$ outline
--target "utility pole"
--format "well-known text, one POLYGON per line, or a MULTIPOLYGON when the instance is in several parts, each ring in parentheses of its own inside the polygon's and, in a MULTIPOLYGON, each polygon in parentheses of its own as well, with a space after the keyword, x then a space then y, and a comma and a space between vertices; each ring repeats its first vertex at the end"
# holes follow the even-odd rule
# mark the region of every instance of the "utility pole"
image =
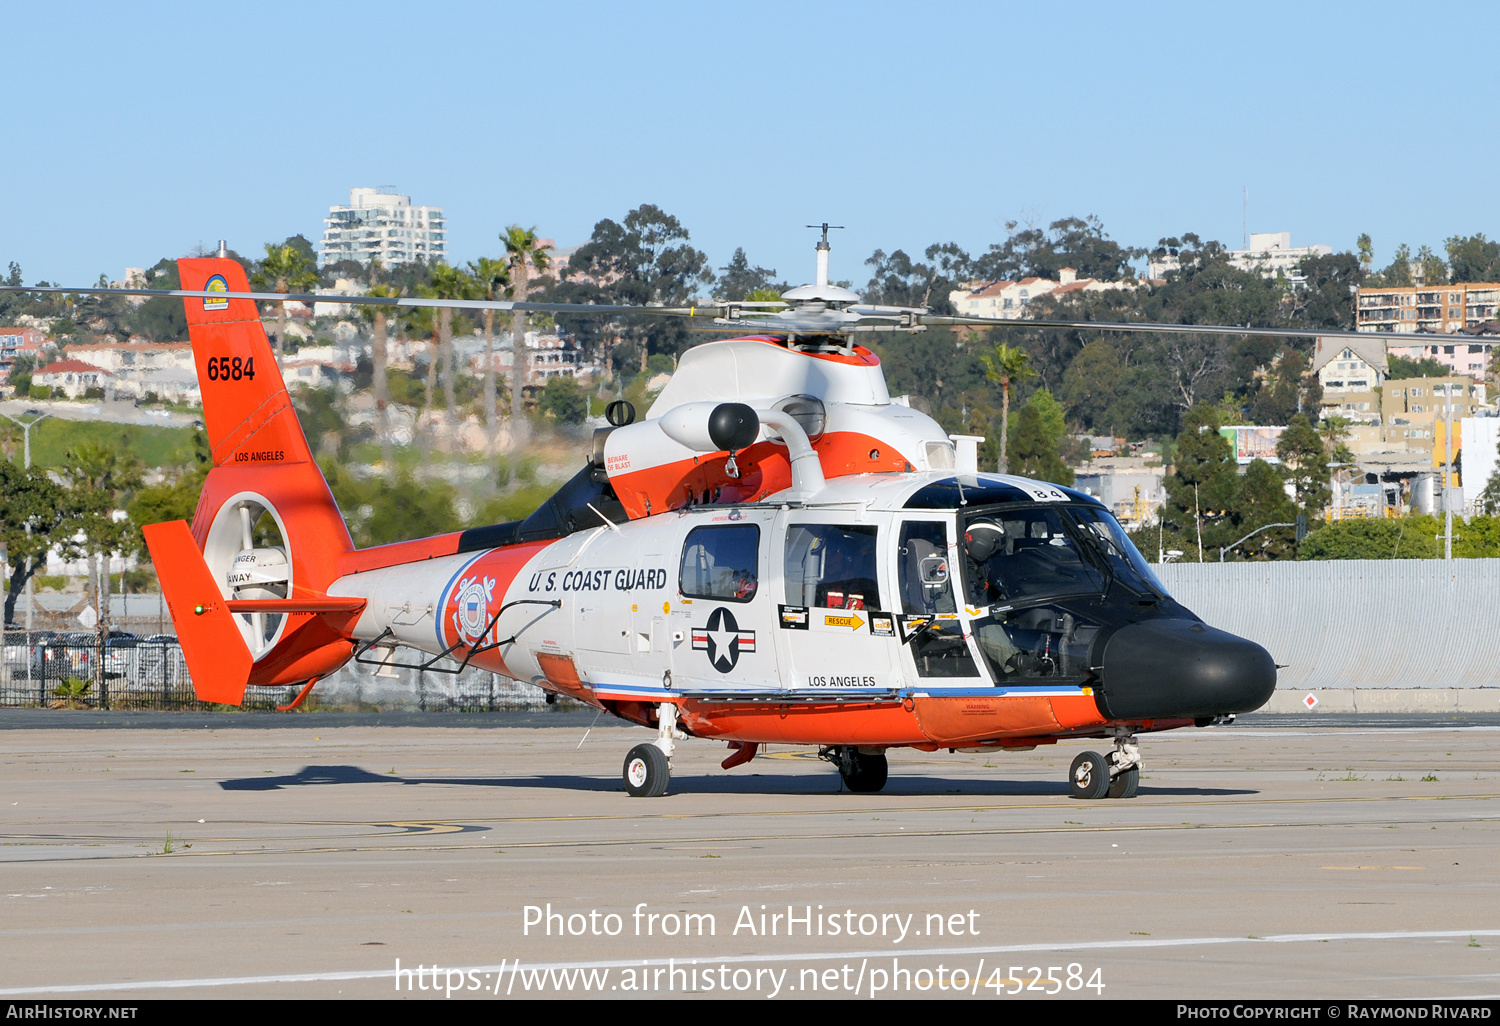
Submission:
MULTIPOLYGON (((51 414, 34 409, 27 409, 24 414, 33 418, 28 421, 23 421, 4 413, 0 415, 22 427, 24 443, 24 468, 29 472, 31 465, 30 430, 51 414)), ((26 645, 29 654, 30 644, 30 637, 33 627, 33 587, 31 573, 31 557, 28 551, 25 567, 26 578, 24 595, 26 604, 25 617, 26 645)), ((27 535, 31 533, 29 520, 25 528, 27 535)), ((30 659, 28 654, 28 674, 30 671, 30 659)))

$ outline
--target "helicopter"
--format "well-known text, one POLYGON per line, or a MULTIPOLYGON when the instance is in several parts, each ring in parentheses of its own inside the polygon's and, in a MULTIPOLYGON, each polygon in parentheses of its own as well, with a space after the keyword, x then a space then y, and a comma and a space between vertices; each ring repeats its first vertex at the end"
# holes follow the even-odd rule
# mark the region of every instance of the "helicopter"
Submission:
MULTIPOLYGON (((317 301, 313 295, 250 292, 244 269, 226 254, 178 261, 183 289, 106 291, 183 297, 213 460, 193 520, 148 525, 143 530, 199 699, 238 706, 250 687, 301 686, 291 710, 326 676, 348 663, 455 673, 472 666, 533 684, 656 732, 626 753, 621 774, 631 797, 666 794, 676 745, 694 738, 726 743, 725 770, 751 762, 766 744, 814 746, 853 793, 879 792, 888 782, 890 749, 984 753, 1029 750, 1068 739, 1098 739, 1111 749, 1079 753, 1067 771, 1068 794, 1082 800, 1134 797, 1140 784, 1142 733, 1225 723, 1266 703, 1276 687, 1276 666, 1264 647, 1210 626, 1171 597, 1108 509, 1095 497, 1058 484, 978 470, 975 437, 950 435, 932 418, 890 395, 876 354, 855 342, 858 332, 962 325, 1168 331, 1301 337, 1310 332, 1230 326, 999 320, 869 304, 828 279, 829 225, 822 225, 814 282, 785 292, 780 301, 722 302, 673 308, 340 296, 343 303, 705 318, 737 335, 691 346, 642 419, 627 401, 613 401, 580 470, 526 519, 357 550, 299 425, 255 302, 317 301), (265 517, 279 543, 256 544, 265 517)), ((56 286, 12 291, 105 292, 56 286)))

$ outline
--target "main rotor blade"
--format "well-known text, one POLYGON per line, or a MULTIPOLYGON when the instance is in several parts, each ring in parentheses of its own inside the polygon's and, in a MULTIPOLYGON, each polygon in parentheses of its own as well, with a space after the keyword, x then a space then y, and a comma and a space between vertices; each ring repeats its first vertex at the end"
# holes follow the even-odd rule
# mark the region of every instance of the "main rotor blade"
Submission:
MULTIPOLYGON (((805 323, 794 306, 781 311, 764 310, 770 303, 713 303, 676 307, 585 304, 301 293, 223 292, 121 288, 0 285, 0 292, 254 300, 264 302, 328 303, 411 308, 512 311, 577 315, 658 315, 689 318, 728 318, 732 310, 761 307, 764 320, 733 318, 727 323, 765 330, 838 334, 855 330, 919 330, 923 326, 963 326, 1019 329, 1042 328, 1075 330, 1254 336, 1293 339, 1318 337, 1363 340, 1386 333, 1308 328, 1274 328, 1222 325, 1195 325, 1149 322, 1119 322, 1010 319, 928 314, 914 308, 856 305, 846 311, 856 316, 839 324, 811 313, 805 323), (890 326, 854 323, 873 320, 898 321, 890 326)), ((1397 337, 1456 338, 1458 334, 1400 333, 1397 337)))
MULTIPOLYGON (((1054 328, 1097 331, 1151 332, 1185 334, 1242 335, 1283 338, 1309 338, 1316 337, 1367 340, 1393 334, 1316 328, 1270 328, 1218 325, 1192 325, 1150 322, 1109 322, 987 318, 928 314, 916 318, 920 324, 939 326, 975 326, 1016 328, 1054 328)), ((1393 337, 1454 338, 1459 336, 1418 333, 1414 336, 1402 334, 1393 337)))
POLYGON ((384 306, 402 308, 438 308, 578 314, 656 314, 674 316, 711 318, 722 314, 727 307, 719 305, 668 307, 530 302, 502 300, 456 299, 301 293, 233 292, 120 288, 43 286, 0 286, 0 292, 113 295, 218 299, 245 299, 264 302, 301 302, 384 306))

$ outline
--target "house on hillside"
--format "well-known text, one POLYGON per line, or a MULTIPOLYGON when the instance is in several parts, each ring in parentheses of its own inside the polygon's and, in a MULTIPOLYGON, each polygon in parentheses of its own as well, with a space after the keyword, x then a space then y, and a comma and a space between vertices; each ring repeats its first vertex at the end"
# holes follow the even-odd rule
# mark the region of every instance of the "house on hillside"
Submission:
POLYGON ((1316 339, 1311 369, 1322 387, 1321 416, 1338 416, 1357 424, 1380 424, 1382 411, 1380 390, 1388 375, 1388 357, 1383 338, 1373 337, 1369 341, 1320 337, 1316 339))
POLYGON ((17 357, 23 355, 38 356, 47 339, 43 331, 33 327, 0 327, 0 383, 6 382, 17 357))
POLYGON ((92 364, 69 358, 50 363, 34 372, 32 378, 33 386, 52 387, 54 394, 63 394, 71 399, 78 398, 89 388, 105 388, 114 376, 110 372, 92 364))

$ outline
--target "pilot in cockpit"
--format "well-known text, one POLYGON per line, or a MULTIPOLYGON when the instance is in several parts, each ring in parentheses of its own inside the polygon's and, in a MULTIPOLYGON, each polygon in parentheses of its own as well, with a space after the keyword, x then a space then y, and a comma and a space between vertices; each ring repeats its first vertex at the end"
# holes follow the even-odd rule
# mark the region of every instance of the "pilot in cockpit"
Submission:
MULTIPOLYGON (((965 579, 969 605, 983 609, 1007 598, 1006 586, 998 571, 1000 560, 992 558, 1006 551, 1006 534, 1002 525, 989 520, 978 520, 968 525, 963 537, 966 566, 965 579)), ((1014 660, 1020 651, 1012 641, 1004 626, 997 620, 978 624, 975 635, 982 650, 999 675, 1008 675, 1015 670, 1014 660)))
POLYGON ((970 524, 964 533, 964 550, 968 565, 966 577, 969 605, 986 607, 1007 597, 1005 585, 991 560, 995 554, 1004 551, 1006 539, 1004 528, 1000 524, 987 520, 979 520, 970 524))

